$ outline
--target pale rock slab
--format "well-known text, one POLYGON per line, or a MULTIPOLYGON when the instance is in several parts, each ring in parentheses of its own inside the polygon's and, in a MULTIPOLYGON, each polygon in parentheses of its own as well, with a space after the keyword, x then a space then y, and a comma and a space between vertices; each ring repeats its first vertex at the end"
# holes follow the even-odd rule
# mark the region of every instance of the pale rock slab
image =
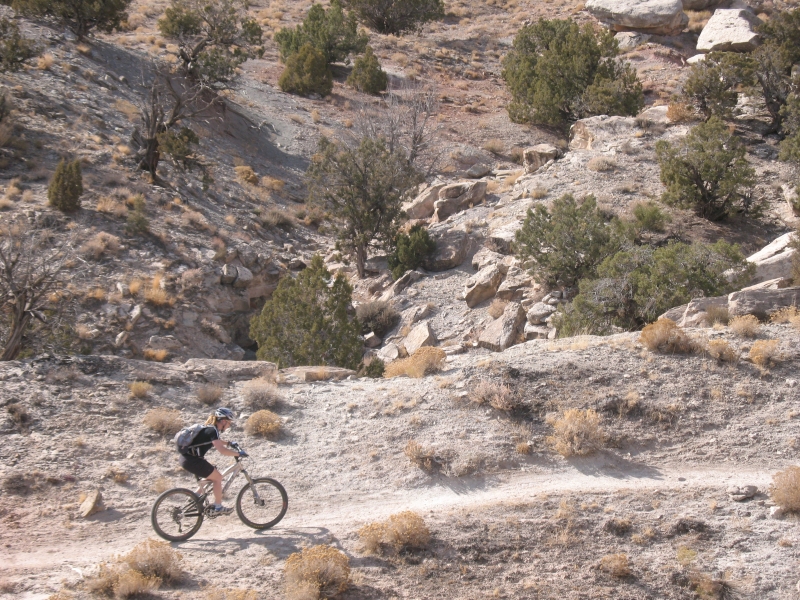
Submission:
POLYGON ((748 9, 717 9, 700 34, 697 44, 697 50, 701 52, 724 51, 750 52, 759 46, 761 42, 760 37, 754 29, 763 22, 748 9))
POLYGON ((532 278, 528 272, 516 266, 511 266, 508 270, 505 278, 501 283, 496 292, 496 297, 502 300, 516 301, 521 300, 524 295, 526 289, 530 287, 532 283, 532 278))
POLYGON ((569 148, 573 150, 587 149, 601 151, 608 151, 633 138, 636 128, 636 119, 632 117, 610 116, 601 115, 578 120, 571 126, 569 148))
POLYGON ((615 31, 636 31, 659 35, 676 35, 682 31, 688 23, 688 17, 683 11, 683 6, 681 0, 587 0, 585 7, 590 14, 615 31))
POLYGON ((494 296, 499 286, 503 279, 503 274, 497 266, 492 264, 483 268, 474 276, 468 280, 465 295, 465 299, 468 306, 472 308, 484 301, 494 296))
POLYGON ((432 218, 434 222, 441 222, 456 213, 467 208, 471 205, 479 204, 485 197, 488 182, 484 181, 467 181, 445 186, 439 192, 439 199, 434 202, 434 213, 432 218))
POLYGON ((93 514, 104 509, 102 495, 99 489, 95 489, 89 493, 79 508, 79 513, 82 518, 87 518, 93 514))
POLYGON ((461 266, 466 256, 468 241, 468 237, 465 231, 452 229, 438 235, 433 235, 437 245, 436 250, 433 255, 424 261, 424 266, 427 270, 435 272, 443 271, 461 266))
POLYGON ((651 36, 648 34, 629 31, 619 32, 614 36, 618 43, 620 50, 625 51, 634 49, 648 42, 651 36))
POLYGON ((426 219, 432 216, 434 212, 434 203, 439 197, 439 191, 444 187, 443 183, 432 185, 421 191, 415 199, 402 205, 402 209, 407 213, 409 219, 426 219))
POLYGON ((378 351, 378 357, 385 361, 385 362, 389 362, 398 359, 400 355, 399 347, 395 343, 390 343, 378 351))
POLYGON ((507 305, 503 314, 488 325, 480 335, 478 341, 479 346, 498 352, 505 350, 515 344, 521 327, 525 319, 525 311, 519 303, 512 302, 507 305))
POLYGON ((537 302, 529 309, 526 316, 529 324, 534 325, 538 325, 544 323, 548 317, 555 313, 557 309, 555 306, 541 302, 537 302))
POLYGON ((762 289, 734 292, 728 296, 728 308, 730 317, 749 314, 753 314, 761 318, 765 317, 782 308, 790 306, 800 306, 800 286, 776 290, 762 289))
POLYGON ((409 356, 414 354, 420 347, 427 346, 433 346, 436 342, 436 338, 428 322, 424 322, 417 325, 406 337, 404 341, 405 348, 409 356))
POLYGON ((237 273, 237 277, 233 283, 233 287, 241 289, 246 288, 253 282, 253 273, 247 268, 243 266, 235 267, 237 273))
POLYGON ((382 339, 373 332, 369 332, 368 334, 364 336, 364 343, 365 347, 370 348, 374 348, 379 347, 382 343, 382 339))
POLYGON ((526 340, 541 339, 547 339, 550 332, 550 328, 546 326, 541 325, 537 325, 526 323, 524 327, 524 332, 526 340))
POLYGON ((551 160, 555 160, 560 157, 561 153, 559 149, 552 145, 548 144, 539 144, 534 146, 526 148, 523 152, 523 165, 526 174, 532 174, 551 160))
POLYGON ((756 271, 751 283, 759 283, 777 278, 788 279, 792 278, 792 264, 796 249, 790 247, 795 233, 791 232, 779 237, 759 251, 748 257, 748 261, 756 265, 756 271))
POLYGON ((485 247, 476 252, 472 259, 472 268, 478 271, 491 264, 501 263, 506 256, 485 247))
POLYGON ((227 381, 246 379, 252 379, 260 377, 274 379, 277 373, 277 367, 275 363, 264 361, 241 361, 193 358, 187 360, 183 366, 184 370, 195 375, 203 376, 206 380, 227 381))

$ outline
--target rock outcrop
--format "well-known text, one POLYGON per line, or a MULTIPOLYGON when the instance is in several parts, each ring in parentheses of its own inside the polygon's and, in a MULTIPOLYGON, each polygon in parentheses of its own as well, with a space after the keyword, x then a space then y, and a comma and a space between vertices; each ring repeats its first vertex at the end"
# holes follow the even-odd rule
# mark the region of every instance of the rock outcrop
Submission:
POLYGON ((570 136, 569 149, 574 150, 586 149, 604 152, 613 149, 629 140, 633 137, 636 127, 636 120, 631 117, 609 116, 601 115, 579 120, 573 124, 570 130, 570 136))
POLYGON ((488 183, 485 181, 465 181, 445 186, 439 190, 439 198, 434 202, 433 222, 440 222, 445 220, 452 215, 473 205, 480 203, 484 199, 488 183))
POLYGON ((777 278, 788 279, 792 278, 792 263, 797 250, 790 246, 795 234, 791 232, 779 237, 759 251, 748 257, 748 261, 756 265, 756 271, 751 284, 759 283, 777 278))
POLYGON ((468 241, 468 237, 465 231, 461 230, 448 230, 440 234, 433 233, 432 236, 436 242, 436 250, 432 256, 426 259, 423 266, 429 271, 439 272, 458 267, 462 264, 466 256, 468 241))
POLYGON ((727 51, 750 52, 760 45, 760 36, 754 31, 762 21, 748 9, 717 9, 700 34, 697 44, 697 50, 702 52, 721 51, 727 51))
POLYGON ((645 33, 660 35, 676 35, 682 31, 688 23, 688 18, 684 12, 681 0, 587 0, 585 7, 589 13, 615 31, 637 31, 645 33))
POLYGON ((503 274, 496 264, 490 264, 482 269, 474 276, 468 280, 465 298, 467 304, 471 309, 484 301, 494 296, 499 286, 503 279, 503 274))
POLYGON ((550 144, 540 144, 525 149, 523 152, 523 164, 526 175, 533 173, 546 164, 548 161, 557 159, 561 154, 558 148, 550 144))
POLYGON ((794 287, 777 290, 765 289, 742 290, 729 295, 727 304, 730 317, 750 314, 754 314, 760 318, 764 318, 782 308, 792 306, 800 306, 800 287, 794 287))
POLYGON ((510 302, 506 307, 503 315, 491 322, 480 335, 478 341, 479 346, 498 352, 505 350, 515 344, 519 335, 521 326, 525 321, 525 313, 520 303, 510 302))
POLYGON ((439 197, 439 191, 446 185, 442 183, 431 185, 422 190, 414 200, 403 204, 402 208, 407 214, 410 219, 425 219, 431 217, 434 212, 434 203, 439 197))

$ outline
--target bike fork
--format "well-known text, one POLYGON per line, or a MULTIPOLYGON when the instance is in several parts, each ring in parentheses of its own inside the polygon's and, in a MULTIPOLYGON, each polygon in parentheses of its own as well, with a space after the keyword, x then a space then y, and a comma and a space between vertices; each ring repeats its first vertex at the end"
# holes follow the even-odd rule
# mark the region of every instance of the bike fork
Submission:
POLYGON ((262 501, 259 497, 258 492, 254 485, 252 480, 247 471, 243 469, 242 472, 248 483, 249 484, 257 505, 262 501))

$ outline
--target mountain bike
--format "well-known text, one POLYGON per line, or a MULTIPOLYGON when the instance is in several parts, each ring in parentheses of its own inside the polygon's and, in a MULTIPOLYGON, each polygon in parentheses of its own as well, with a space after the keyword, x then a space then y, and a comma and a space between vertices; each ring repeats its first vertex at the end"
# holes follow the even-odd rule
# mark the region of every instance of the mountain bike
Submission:
MULTIPOLYGON (((258 530, 268 529, 276 525, 284 516, 288 507, 288 496, 282 485, 272 478, 251 478, 240 459, 248 457, 247 453, 234 442, 229 442, 229 446, 240 453, 233 464, 222 472, 223 478, 223 495, 241 472, 247 481, 237 495, 235 505, 237 515, 244 524, 258 530)), ((182 488, 176 488, 165 491, 156 499, 151 512, 151 522, 156 534, 169 541, 185 541, 192 537, 200 528, 205 518, 214 518, 218 517, 209 496, 214 486, 211 481, 198 479, 201 485, 197 492, 182 488)))

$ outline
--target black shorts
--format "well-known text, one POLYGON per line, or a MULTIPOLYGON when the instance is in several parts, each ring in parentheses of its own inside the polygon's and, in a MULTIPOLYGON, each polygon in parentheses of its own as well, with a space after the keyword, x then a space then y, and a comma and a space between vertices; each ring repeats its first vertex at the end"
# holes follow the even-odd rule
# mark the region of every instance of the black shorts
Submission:
POLYGON ((182 468, 191 473, 201 478, 206 478, 215 470, 214 466, 203 458, 189 455, 184 455, 180 455, 179 463, 182 468))

